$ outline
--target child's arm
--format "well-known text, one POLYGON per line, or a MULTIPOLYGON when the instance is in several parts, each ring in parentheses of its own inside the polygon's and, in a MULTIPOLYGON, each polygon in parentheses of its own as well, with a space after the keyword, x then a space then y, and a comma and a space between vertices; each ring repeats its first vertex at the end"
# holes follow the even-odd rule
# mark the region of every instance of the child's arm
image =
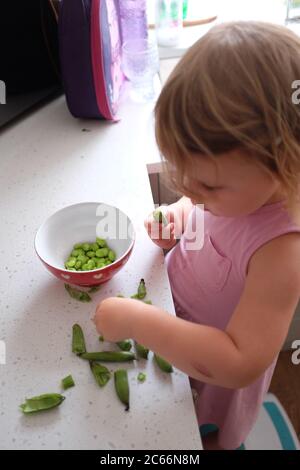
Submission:
POLYGON ((98 330, 107 340, 116 341, 130 337, 156 353, 190 376, 201 381, 230 388, 239 388, 249 385, 265 371, 279 352, 285 338, 299 298, 300 286, 300 238, 298 234, 289 234, 276 238, 262 247, 251 257, 245 288, 225 333, 218 329, 189 322, 171 315, 161 309, 136 300, 108 298, 98 305, 95 320, 98 330))
POLYGON ((238 305, 225 332, 217 329, 192 323, 172 316, 159 309, 145 309, 141 316, 137 310, 132 323, 132 335, 139 342, 163 357, 177 367, 196 379, 209 383, 230 388, 240 388, 248 385, 262 374, 279 352, 287 334, 299 298, 300 288, 300 235, 294 233, 279 237, 266 244, 253 255, 250 263, 245 288, 238 305))

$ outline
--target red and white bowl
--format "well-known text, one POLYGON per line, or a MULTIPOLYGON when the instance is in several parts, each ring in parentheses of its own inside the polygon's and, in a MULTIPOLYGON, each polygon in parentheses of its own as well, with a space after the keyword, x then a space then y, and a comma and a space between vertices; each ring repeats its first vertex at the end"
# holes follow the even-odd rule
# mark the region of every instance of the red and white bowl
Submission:
POLYGON ((85 202, 65 207, 52 215, 41 225, 36 234, 34 244, 37 255, 48 270, 59 279, 66 283, 82 286, 93 286, 101 284, 111 279, 126 263, 131 255, 135 240, 135 233, 132 222, 127 215, 118 208, 104 203, 96 202, 85 202), (106 239, 109 247, 116 252, 116 260, 110 265, 90 271, 70 271, 65 268, 65 263, 75 243, 96 242, 96 237, 106 239))

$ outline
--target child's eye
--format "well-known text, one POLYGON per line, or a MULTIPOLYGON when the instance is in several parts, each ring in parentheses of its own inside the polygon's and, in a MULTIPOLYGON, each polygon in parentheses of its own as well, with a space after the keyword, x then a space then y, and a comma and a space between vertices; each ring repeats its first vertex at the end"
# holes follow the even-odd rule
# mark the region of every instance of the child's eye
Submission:
POLYGON ((205 190, 212 191, 218 189, 219 189, 219 187, 215 187, 204 184, 201 185, 203 186, 205 190))

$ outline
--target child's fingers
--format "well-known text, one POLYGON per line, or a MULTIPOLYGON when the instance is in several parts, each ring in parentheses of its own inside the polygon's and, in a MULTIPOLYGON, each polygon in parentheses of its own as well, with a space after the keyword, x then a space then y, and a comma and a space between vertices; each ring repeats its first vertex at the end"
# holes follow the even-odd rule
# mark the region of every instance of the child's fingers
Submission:
POLYGON ((169 223, 165 227, 163 224, 156 221, 153 216, 153 212, 151 212, 145 220, 144 225, 147 232, 152 241, 162 248, 167 248, 174 243, 175 239, 174 233, 175 229, 174 215, 173 211, 170 211, 163 207, 163 213, 169 223))
POLYGON ((169 249, 173 247, 176 243, 176 240, 174 234, 174 229, 171 228, 171 230, 169 236, 165 238, 161 238, 158 240, 153 240, 153 242, 163 249, 169 249))
POLYGON ((156 223, 148 223, 147 226, 147 231, 150 238, 154 241, 164 240, 168 240, 173 236, 174 232, 174 224, 169 224, 165 227, 164 228, 162 224, 156 223))
POLYGON ((174 212, 172 210, 168 209, 167 208, 165 215, 167 219, 170 222, 168 223, 173 223, 173 225, 175 221, 174 212))
POLYGON ((164 227, 161 227, 160 235, 160 239, 165 240, 169 240, 174 238, 174 225, 175 224, 171 223, 164 227))

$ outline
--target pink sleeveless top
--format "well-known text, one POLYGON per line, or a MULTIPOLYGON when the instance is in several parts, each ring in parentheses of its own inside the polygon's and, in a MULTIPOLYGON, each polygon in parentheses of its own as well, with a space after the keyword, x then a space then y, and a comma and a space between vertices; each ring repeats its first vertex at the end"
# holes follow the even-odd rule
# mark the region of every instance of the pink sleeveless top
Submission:
MULTIPOLYGON (((261 207, 250 215, 235 217, 226 217, 216 216, 206 210, 202 211, 199 207, 194 207, 190 213, 185 231, 180 241, 165 257, 177 316, 192 322, 213 326, 224 331, 240 299, 246 280, 248 262, 257 249, 275 237, 291 232, 300 232, 300 226, 295 224, 281 201, 261 207), (187 249, 191 232, 198 217, 204 217, 204 229, 203 248, 195 250, 187 249)), ((246 438, 255 422, 265 394, 268 390, 277 360, 277 357, 268 369, 251 385, 241 389, 234 390, 207 384, 190 378, 190 382, 194 393, 196 411, 199 425, 211 423, 219 427, 219 443, 223 448, 232 449, 239 447, 246 438)))

